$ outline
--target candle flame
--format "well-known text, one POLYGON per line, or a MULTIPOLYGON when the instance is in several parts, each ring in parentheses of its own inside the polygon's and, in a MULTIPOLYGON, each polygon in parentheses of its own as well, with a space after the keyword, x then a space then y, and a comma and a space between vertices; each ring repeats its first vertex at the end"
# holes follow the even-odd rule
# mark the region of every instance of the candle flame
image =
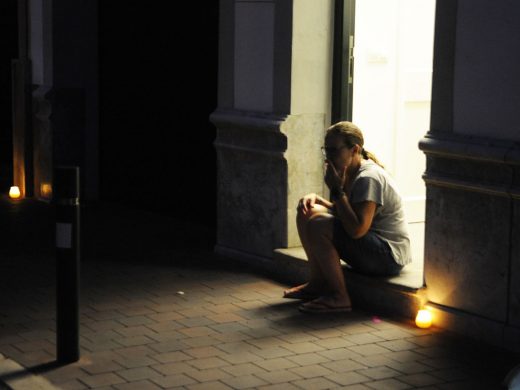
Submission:
POLYGON ((418 327, 421 328, 429 328, 432 324, 432 316, 431 312, 425 309, 422 309, 418 311, 415 322, 418 327))
POLYGON ((41 195, 44 197, 51 197, 52 195, 52 188, 51 184, 47 183, 42 183, 41 186, 41 195))
POLYGON ((9 197, 12 199, 18 199, 21 197, 21 193, 19 187, 17 186, 11 186, 9 192, 9 197))

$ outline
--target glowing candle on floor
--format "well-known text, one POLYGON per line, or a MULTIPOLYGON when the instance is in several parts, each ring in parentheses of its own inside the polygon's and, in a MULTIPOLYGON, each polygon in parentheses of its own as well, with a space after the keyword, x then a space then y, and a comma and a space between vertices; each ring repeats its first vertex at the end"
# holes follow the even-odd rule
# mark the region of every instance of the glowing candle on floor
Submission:
POLYGON ((18 186, 11 186, 9 192, 9 197, 12 199, 19 199, 21 195, 20 190, 18 186))
POLYGON ((425 309, 422 309, 418 311, 415 321, 416 325, 420 328, 429 328, 432 324, 432 315, 429 311, 425 309))

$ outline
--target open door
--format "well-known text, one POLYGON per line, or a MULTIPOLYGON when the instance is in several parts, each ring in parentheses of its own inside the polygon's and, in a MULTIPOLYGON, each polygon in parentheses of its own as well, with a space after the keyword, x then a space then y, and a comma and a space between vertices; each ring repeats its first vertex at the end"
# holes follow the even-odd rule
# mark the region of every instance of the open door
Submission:
POLYGON ((336 0, 334 12, 334 34, 333 65, 332 106, 331 119, 333 123, 343 120, 352 121, 353 94, 354 74, 354 43, 355 21, 355 0, 336 0))
POLYGON ((403 197, 406 215, 409 222, 414 257, 422 263, 424 239, 425 187, 422 176, 425 170, 425 157, 418 147, 418 142, 428 130, 430 114, 435 4, 435 0, 362 0, 354 4, 354 0, 336 1, 336 16, 341 23, 335 25, 335 41, 334 78, 332 120, 351 120, 361 128, 364 134, 366 148, 377 156, 395 179, 403 197), (342 45, 341 54, 338 46, 342 45))

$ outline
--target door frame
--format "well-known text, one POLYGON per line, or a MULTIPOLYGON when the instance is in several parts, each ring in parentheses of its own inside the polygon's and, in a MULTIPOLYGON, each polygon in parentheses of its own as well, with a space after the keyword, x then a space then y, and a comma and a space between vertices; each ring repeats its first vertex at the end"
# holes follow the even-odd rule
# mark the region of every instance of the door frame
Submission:
POLYGON ((353 93, 354 50, 355 14, 355 0, 335 0, 334 9, 334 25, 332 85, 331 122, 333 123, 343 120, 352 121, 353 93))

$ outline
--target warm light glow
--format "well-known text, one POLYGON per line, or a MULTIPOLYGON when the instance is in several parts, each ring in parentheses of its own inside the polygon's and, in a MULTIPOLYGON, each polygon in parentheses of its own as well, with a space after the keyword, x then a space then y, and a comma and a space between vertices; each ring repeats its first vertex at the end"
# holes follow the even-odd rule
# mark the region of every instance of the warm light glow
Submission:
POLYGON ((19 187, 17 186, 11 186, 9 192, 9 197, 12 199, 18 199, 21 197, 21 193, 19 187))
POLYGON ((50 197, 52 194, 52 188, 51 184, 47 183, 42 183, 41 186, 41 195, 45 197, 50 197))
POLYGON ((420 328, 429 328, 432 324, 432 313, 425 309, 421 309, 423 310, 419 310, 415 321, 416 325, 420 328))

